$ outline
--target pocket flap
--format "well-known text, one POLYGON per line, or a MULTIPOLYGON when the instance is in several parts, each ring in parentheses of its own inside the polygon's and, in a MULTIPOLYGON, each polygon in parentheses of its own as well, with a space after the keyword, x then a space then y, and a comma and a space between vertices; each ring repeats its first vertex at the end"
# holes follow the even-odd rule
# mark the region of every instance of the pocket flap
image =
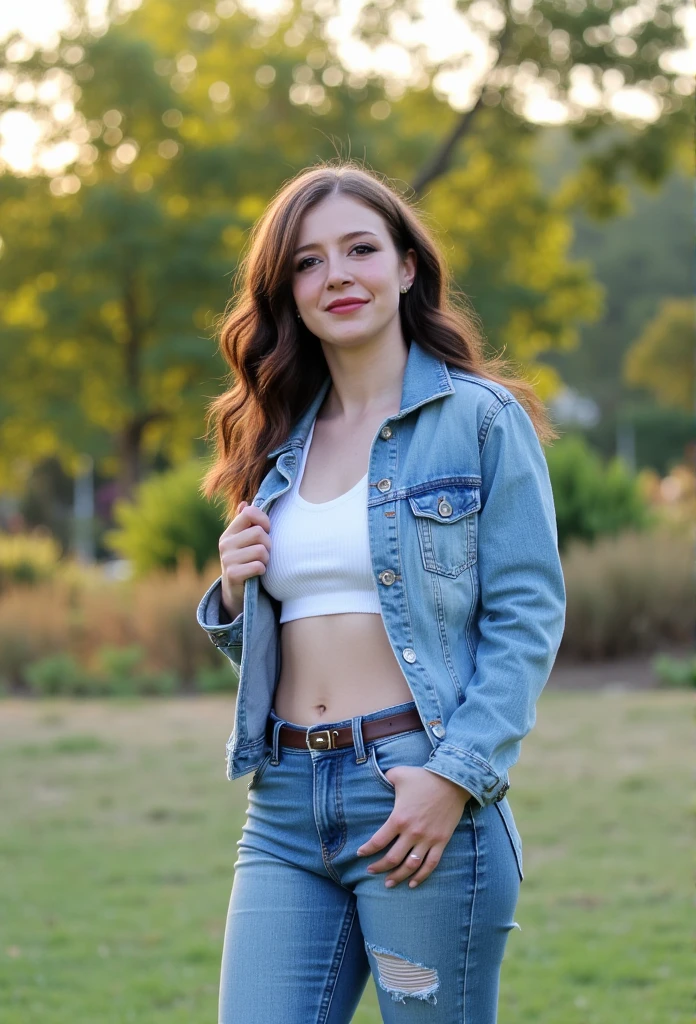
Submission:
POLYGON ((428 489, 421 492, 409 495, 409 502, 414 515, 430 518, 444 525, 455 521, 481 509, 480 485, 469 483, 434 483, 427 485, 428 489))

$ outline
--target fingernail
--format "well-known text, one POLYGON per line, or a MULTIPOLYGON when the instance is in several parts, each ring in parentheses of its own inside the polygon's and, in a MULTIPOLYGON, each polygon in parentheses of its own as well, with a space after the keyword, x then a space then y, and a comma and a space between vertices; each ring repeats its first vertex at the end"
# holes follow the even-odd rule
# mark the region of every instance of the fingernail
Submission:
POLYGON ((418 882, 414 881, 410 881, 412 882, 409 882, 409 887, 414 888, 418 885, 418 882))
POLYGON ((390 888, 394 887, 395 883, 394 881, 390 880, 389 880, 385 882, 385 887, 390 888))
POLYGON ((367 869, 368 873, 374 874, 375 873, 375 869, 371 866, 370 865, 367 869))

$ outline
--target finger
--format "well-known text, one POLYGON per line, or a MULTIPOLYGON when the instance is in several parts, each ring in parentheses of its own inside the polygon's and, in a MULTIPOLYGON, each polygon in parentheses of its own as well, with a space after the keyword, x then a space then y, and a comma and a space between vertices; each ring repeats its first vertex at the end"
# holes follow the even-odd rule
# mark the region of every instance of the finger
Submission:
POLYGON ((390 816, 372 837, 357 850, 358 855, 365 856, 375 853, 382 849, 392 840, 400 834, 400 827, 397 827, 390 816))
POLYGON ((433 872, 439 863, 445 846, 436 845, 430 848, 426 857, 421 866, 412 877, 409 882, 409 887, 415 888, 433 872))
POLYGON ((413 838, 409 839, 405 837, 401 837, 383 857, 369 865, 368 872, 372 874, 384 871, 392 871, 400 866, 413 846, 413 838))
POLYGON ((419 870, 425 861, 429 848, 425 845, 418 848, 412 847, 395 869, 386 877, 385 884, 389 887, 396 885, 413 875, 419 870))
POLYGON ((254 525, 261 525, 266 532, 270 532, 270 520, 267 514, 256 506, 245 503, 243 508, 239 509, 239 507, 236 515, 226 528, 225 533, 227 535, 238 533, 247 528, 254 525))

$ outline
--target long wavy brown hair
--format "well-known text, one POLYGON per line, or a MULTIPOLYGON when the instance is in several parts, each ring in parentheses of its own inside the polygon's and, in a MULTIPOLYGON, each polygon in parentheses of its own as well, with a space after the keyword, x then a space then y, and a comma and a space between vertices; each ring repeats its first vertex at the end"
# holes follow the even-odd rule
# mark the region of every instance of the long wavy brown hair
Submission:
POLYGON ((201 491, 207 498, 223 494, 231 521, 241 500, 251 501, 268 470, 267 454, 287 437, 289 430, 311 401, 329 372, 320 341, 295 315, 292 288, 293 254, 303 213, 331 195, 348 195, 372 208, 383 217, 401 259, 410 247, 416 251, 416 275, 410 290, 400 296, 400 323, 405 340, 415 339, 426 350, 454 366, 507 386, 525 407, 542 443, 559 437, 532 385, 513 371, 510 361, 500 355, 486 357, 480 320, 461 291, 455 289, 447 263, 433 235, 419 215, 386 179, 350 160, 337 159, 303 169, 279 189, 251 231, 248 247, 235 276, 234 295, 221 317, 219 348, 231 371, 232 386, 208 405, 206 440, 214 433, 216 459, 202 480, 201 491))

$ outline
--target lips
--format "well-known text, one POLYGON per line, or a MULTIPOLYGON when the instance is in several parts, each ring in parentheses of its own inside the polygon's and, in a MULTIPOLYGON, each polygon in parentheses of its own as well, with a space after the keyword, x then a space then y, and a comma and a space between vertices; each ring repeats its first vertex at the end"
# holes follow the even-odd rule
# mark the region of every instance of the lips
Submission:
POLYGON ((345 313, 350 312, 366 304, 367 300, 362 300, 355 298, 345 298, 347 299, 336 300, 327 307, 327 311, 335 313, 345 313))

